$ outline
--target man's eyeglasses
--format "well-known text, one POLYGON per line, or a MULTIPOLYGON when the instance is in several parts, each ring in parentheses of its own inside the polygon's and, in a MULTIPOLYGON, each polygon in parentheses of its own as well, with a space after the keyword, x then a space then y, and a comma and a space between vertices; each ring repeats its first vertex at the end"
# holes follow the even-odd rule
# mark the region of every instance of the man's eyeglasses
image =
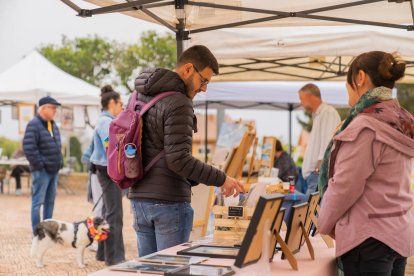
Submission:
POLYGON ((52 108, 50 109, 57 110, 57 106, 45 105, 45 107, 52 108))
POLYGON ((197 68, 193 65, 194 68, 197 73, 198 73, 202 80, 202 83, 200 87, 204 86, 209 84, 209 80, 208 80, 201 75, 197 68))

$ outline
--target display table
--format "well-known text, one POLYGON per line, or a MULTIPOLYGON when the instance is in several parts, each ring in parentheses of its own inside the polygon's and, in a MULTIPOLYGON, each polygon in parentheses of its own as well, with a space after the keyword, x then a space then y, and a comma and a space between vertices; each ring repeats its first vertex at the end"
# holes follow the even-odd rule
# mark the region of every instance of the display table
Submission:
POLYGON ((30 165, 28 160, 24 159, 25 160, 17 159, 11 159, 7 160, 0 160, 0 165, 21 165, 28 166, 30 165))
MULTIPOLYGON (((310 238, 315 252, 315 260, 311 260, 306 244, 301 248, 300 252, 294 255, 297 259, 299 270, 297 271, 293 270, 287 260, 281 260, 281 252, 276 253, 272 263, 270 263, 270 270, 269 275, 282 275, 286 276, 290 275, 325 276, 329 276, 336 275, 335 248, 329 249, 319 235, 310 238)), ((107 268, 90 274, 92 276, 122 276, 135 275, 130 272, 112 271, 107 268)), ((223 265, 230 266, 234 264, 234 259, 215 259, 211 258, 202 264, 223 265)), ((189 247, 180 245, 158 252, 164 254, 176 254, 176 252, 189 247)), ((158 274, 141 273, 137 275, 146 275, 153 276, 158 274)))

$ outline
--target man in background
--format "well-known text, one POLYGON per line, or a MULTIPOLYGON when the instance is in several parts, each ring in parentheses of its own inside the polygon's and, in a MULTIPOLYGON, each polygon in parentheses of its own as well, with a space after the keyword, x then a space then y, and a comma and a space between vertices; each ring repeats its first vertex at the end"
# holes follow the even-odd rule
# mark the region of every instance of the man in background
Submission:
POLYGON ((61 142, 59 130, 53 119, 57 111, 57 106, 61 104, 54 99, 48 96, 39 100, 39 108, 38 113, 27 125, 23 141, 23 147, 26 157, 30 164, 30 169, 33 176, 33 189, 31 213, 32 231, 40 221, 40 206, 43 205, 43 220, 52 218, 57 186, 58 172, 63 166, 63 159, 61 151, 61 142))
POLYGON ((302 105, 306 112, 313 112, 313 124, 311 133, 306 150, 302 167, 302 172, 303 176, 307 181, 308 189, 306 193, 307 200, 311 193, 315 192, 318 182, 320 166, 327 146, 334 130, 341 121, 340 117, 336 109, 325 102, 322 102, 320 90, 315 84, 307 84, 299 90, 299 97, 302 105))

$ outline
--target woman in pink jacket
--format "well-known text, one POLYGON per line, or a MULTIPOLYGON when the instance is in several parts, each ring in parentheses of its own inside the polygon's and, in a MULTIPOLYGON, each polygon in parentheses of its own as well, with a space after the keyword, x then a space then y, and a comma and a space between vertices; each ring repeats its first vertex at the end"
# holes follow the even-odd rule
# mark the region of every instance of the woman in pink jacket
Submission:
POLYGON ((400 106, 397 99, 392 98, 392 89, 396 81, 404 76, 405 64, 397 54, 375 51, 362 54, 355 59, 349 68, 346 86, 349 95, 350 115, 335 134, 327 149, 322 163, 318 186, 324 199, 318 221, 319 233, 331 235, 336 241, 336 256, 341 258, 338 264, 339 270, 343 269, 345 275, 404 275, 407 257, 414 255, 414 217, 412 207, 414 195, 410 188, 412 161, 414 157, 414 117, 400 106))

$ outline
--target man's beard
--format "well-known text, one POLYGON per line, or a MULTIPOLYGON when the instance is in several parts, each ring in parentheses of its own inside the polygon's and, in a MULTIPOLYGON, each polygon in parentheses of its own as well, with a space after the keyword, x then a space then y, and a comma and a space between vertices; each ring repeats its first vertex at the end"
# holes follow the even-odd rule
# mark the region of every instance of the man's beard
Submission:
POLYGON ((194 71, 193 73, 187 80, 186 82, 185 80, 185 84, 187 88, 187 96, 191 99, 193 99, 194 98, 196 93, 194 83, 193 85, 194 71))

